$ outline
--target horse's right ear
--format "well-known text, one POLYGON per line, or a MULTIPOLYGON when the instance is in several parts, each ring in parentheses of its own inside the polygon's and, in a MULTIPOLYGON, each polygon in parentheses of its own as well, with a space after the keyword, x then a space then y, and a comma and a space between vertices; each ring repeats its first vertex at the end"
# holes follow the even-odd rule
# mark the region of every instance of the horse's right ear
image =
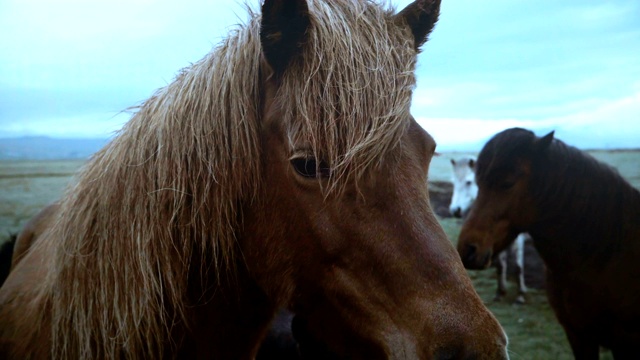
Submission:
POLYGON ((308 6, 305 0, 265 0, 261 8, 262 15, 260 33, 260 39, 263 53, 267 62, 273 70, 278 76, 282 74, 293 59, 299 55, 308 29, 310 25, 310 20, 308 6))
POLYGON ((550 145, 554 138, 554 132, 556 131, 551 131, 551 132, 544 136, 536 140, 534 144, 536 149, 540 151, 546 150, 550 145))
POLYGON ((414 46, 417 52, 420 48, 425 43, 429 35, 433 29, 439 17, 441 0, 417 0, 407 6, 395 16, 396 21, 408 25, 414 37, 414 46))
POLYGON ((455 166, 456 165, 456 161, 454 159, 450 159, 451 164, 455 166))

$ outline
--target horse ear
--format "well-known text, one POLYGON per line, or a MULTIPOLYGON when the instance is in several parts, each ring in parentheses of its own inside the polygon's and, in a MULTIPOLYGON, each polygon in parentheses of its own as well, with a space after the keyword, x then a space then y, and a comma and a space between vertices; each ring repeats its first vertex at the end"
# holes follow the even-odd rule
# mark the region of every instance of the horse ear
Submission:
POLYGON ((440 11, 440 6, 441 0, 416 0, 401 11, 396 16, 397 21, 403 22, 410 27, 414 37, 415 50, 419 51, 419 49, 426 41, 429 35, 437 22, 440 11))
POLYGON ((473 169, 474 169, 475 165, 475 160, 473 159, 469 159, 469 162, 468 163, 470 168, 473 169))
POLYGON ((551 131, 551 132, 535 141, 535 146, 537 150, 541 151, 547 149, 553 140, 554 138, 554 132, 556 131, 551 131))
POLYGON ((262 16, 260 32, 260 39, 263 53, 267 61, 276 74, 281 75, 289 64, 299 53, 306 36, 306 32, 310 25, 310 20, 308 6, 305 0, 265 0, 262 6, 262 16))
POLYGON ((456 161, 454 159, 450 159, 451 164, 455 166, 456 165, 456 161))

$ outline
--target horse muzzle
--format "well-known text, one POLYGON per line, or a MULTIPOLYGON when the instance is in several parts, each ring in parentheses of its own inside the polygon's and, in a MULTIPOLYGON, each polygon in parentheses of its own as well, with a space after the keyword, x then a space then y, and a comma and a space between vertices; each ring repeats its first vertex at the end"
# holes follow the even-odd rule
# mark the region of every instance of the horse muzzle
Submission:
POLYGON ((484 251, 479 250, 478 246, 473 244, 465 244, 460 246, 458 250, 462 261, 465 268, 473 270, 480 270, 487 269, 491 265, 492 253, 491 249, 484 251))
POLYGON ((460 207, 451 207, 449 210, 451 215, 456 218, 462 218, 462 211, 460 207))

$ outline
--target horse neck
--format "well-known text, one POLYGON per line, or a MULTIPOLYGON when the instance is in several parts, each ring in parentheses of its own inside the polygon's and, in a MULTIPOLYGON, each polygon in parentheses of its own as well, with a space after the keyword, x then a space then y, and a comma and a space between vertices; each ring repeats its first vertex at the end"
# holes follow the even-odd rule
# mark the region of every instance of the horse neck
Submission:
MULTIPOLYGON (((612 254, 620 252, 623 246, 627 252, 627 245, 623 242, 632 234, 636 234, 635 238, 640 238, 640 226, 637 221, 640 217, 640 193, 612 169, 575 149, 559 144, 561 148, 536 172, 538 176, 534 178, 532 192, 537 205, 539 217, 530 231, 534 239, 534 244, 550 268, 570 270, 588 266, 596 268, 605 262, 612 254)), ((635 242, 635 252, 640 251, 640 242, 635 242)))

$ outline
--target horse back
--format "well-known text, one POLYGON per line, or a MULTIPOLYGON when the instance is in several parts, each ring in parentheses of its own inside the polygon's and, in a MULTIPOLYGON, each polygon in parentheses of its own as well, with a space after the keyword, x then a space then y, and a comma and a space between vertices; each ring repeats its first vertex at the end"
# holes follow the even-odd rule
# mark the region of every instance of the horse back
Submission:
MULTIPOLYGON (((601 237, 599 241, 616 243, 590 258, 580 259, 579 266, 570 270, 557 262, 551 267, 547 267, 547 289, 550 302, 559 320, 568 333, 580 333, 598 341, 603 346, 613 349, 625 349, 631 345, 640 343, 640 283, 640 219, 640 193, 633 191, 627 199, 626 204, 620 204, 625 209, 617 218, 612 220, 613 225, 606 231, 592 235, 601 237)), ((603 217, 601 224, 605 222, 603 217)))

